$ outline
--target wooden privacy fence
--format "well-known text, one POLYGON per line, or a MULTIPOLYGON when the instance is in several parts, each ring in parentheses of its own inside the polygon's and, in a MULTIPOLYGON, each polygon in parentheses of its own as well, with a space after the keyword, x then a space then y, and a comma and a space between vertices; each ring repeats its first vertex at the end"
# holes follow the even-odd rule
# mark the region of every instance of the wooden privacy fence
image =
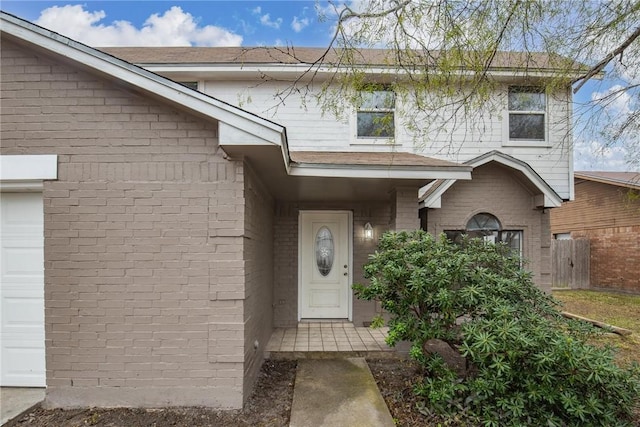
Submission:
POLYGON ((552 287, 559 288, 588 288, 590 284, 590 243, 588 239, 552 240, 552 287))

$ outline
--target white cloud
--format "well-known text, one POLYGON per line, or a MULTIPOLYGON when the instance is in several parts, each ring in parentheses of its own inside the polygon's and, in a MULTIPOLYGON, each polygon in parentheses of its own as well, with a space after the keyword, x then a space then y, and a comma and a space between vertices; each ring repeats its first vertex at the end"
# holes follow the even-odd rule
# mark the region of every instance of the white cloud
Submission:
POLYGON ((300 19, 299 20, 297 16, 294 16, 291 24, 291 28, 297 33, 301 32, 302 30, 310 24, 310 22, 309 18, 304 18, 300 19))
POLYGON ((601 142, 594 140, 577 140, 574 144, 574 169, 578 171, 583 170, 622 171, 626 171, 633 167, 629 162, 629 150, 623 146, 604 146, 601 142))
POLYGON ((344 3, 337 4, 330 2, 323 6, 320 2, 316 2, 315 9, 316 13, 320 20, 329 19, 335 19, 339 14, 345 7, 344 3))
POLYGON ((260 19, 260 23, 265 26, 276 29, 279 29, 284 19, 280 18, 276 18, 275 20, 271 20, 270 14, 266 14, 261 16, 260 19))
POLYGON ((61 7, 55 6, 43 10, 35 23, 51 30, 55 31, 92 46, 239 46, 242 42, 242 36, 220 27, 210 25, 200 26, 194 17, 177 6, 173 6, 162 14, 152 14, 143 24, 141 28, 137 28, 128 21, 114 21, 108 25, 100 23, 106 16, 105 11, 98 11, 92 12, 84 9, 85 5, 66 5, 61 7))
POLYGON ((612 114, 619 116, 626 116, 632 112, 632 103, 633 101, 630 95, 622 85, 614 85, 602 92, 595 91, 591 95, 591 100, 612 114))

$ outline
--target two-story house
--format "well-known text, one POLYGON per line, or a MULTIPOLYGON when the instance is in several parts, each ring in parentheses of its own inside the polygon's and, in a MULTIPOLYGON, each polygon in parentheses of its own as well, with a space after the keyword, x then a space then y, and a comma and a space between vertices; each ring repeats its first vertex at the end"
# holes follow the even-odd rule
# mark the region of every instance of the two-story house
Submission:
MULTIPOLYGON (((542 81, 555 75, 543 56, 503 55, 489 71, 497 83, 494 100, 501 110, 482 119, 485 133, 468 135, 456 150, 437 149, 451 142, 444 139, 417 143, 402 125, 402 113, 412 109, 386 86, 361 94, 362 102, 341 117, 324 114, 320 106, 291 95, 270 114, 276 92, 288 88, 307 65, 274 58, 274 50, 231 48, 114 48, 97 50, 7 14, 2 14, 2 95, 0 177, 2 193, 2 385, 46 386, 48 406, 135 406, 198 405, 241 408, 252 387, 273 329, 311 319, 336 319, 361 324, 376 314, 376 304, 355 300, 350 284, 363 281, 362 268, 382 231, 424 228, 433 233, 480 235, 491 241, 505 241, 530 261, 528 267, 541 287, 549 288, 549 210, 571 196, 571 152, 563 143, 571 111, 569 85, 553 94, 540 89, 542 81)), ((363 53, 372 82, 384 64, 363 53)), ((318 49, 299 49, 298 54, 315 61, 318 49)), ((317 74, 318 82, 336 70, 317 74)))

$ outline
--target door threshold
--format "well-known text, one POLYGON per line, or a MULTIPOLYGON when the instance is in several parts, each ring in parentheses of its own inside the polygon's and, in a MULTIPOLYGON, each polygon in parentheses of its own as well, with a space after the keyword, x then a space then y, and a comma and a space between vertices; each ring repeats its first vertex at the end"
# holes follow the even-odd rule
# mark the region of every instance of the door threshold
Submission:
POLYGON ((316 319, 312 318, 305 318, 299 320, 299 323, 351 323, 350 319, 344 318, 338 318, 334 319, 320 318, 316 319))

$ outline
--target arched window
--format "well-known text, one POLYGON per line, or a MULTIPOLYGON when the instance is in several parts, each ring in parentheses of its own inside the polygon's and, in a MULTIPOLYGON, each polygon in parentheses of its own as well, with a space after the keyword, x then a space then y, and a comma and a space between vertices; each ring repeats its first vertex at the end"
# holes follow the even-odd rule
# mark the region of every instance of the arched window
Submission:
POLYGON ((500 221, 494 215, 487 213, 478 213, 468 221, 464 230, 446 230, 444 231, 448 238, 454 242, 460 242, 463 235, 467 235, 472 238, 482 238, 485 242, 494 243, 503 242, 509 246, 514 252, 520 256, 522 255, 523 230, 503 230, 500 221))
POLYGON ((468 222, 466 228, 467 231, 499 231, 501 227, 500 223, 496 217, 490 214, 486 213, 479 213, 471 218, 468 222))

